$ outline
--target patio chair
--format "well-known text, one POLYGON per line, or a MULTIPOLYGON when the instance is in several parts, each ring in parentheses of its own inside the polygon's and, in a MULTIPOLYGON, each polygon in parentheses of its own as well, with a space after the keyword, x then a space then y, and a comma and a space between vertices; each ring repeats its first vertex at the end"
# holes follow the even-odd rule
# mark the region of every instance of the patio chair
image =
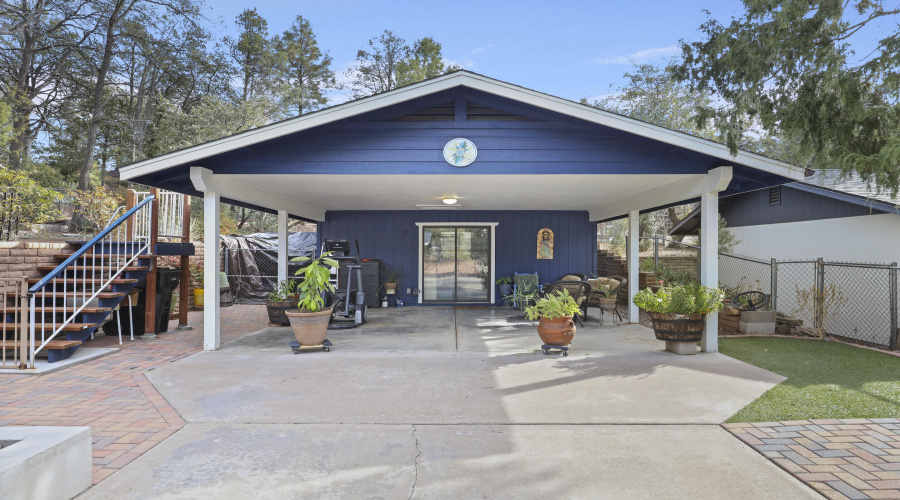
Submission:
MULTIPOLYGON (((588 307, 596 307, 600 312, 600 321, 602 325, 602 316, 604 312, 600 307, 600 299, 603 297, 597 289, 601 286, 610 286, 610 297, 618 298, 618 293, 627 283, 627 279, 623 277, 612 276, 588 280, 588 282, 591 286, 591 291, 586 298, 581 304, 582 309, 586 318, 588 307)), ((622 317, 617 306, 613 312, 618 321, 622 321, 622 317)))
POLYGON ((568 273, 555 281, 587 281, 587 275, 580 273, 568 273))
MULTIPOLYGON (((566 280, 564 281, 557 281, 545 286, 544 291, 545 295, 551 295, 563 290, 567 290, 569 294, 580 307, 591 291, 591 285, 585 281, 578 281, 566 280)), ((574 318, 581 326, 584 326, 580 316, 576 314, 574 318)))

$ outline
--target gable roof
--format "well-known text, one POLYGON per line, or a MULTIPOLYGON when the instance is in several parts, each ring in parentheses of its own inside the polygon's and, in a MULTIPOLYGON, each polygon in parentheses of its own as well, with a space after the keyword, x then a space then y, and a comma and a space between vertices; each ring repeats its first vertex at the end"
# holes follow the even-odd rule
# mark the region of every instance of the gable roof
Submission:
POLYGON ((733 162, 794 180, 804 180, 804 169, 754 153, 740 151, 733 157, 725 145, 595 108, 591 106, 553 96, 467 71, 461 70, 428 80, 320 110, 294 118, 278 122, 124 166, 119 169, 121 179, 127 180, 174 167, 188 165, 201 159, 352 117, 460 86, 471 88, 593 123, 609 127, 722 159, 726 164, 733 162))

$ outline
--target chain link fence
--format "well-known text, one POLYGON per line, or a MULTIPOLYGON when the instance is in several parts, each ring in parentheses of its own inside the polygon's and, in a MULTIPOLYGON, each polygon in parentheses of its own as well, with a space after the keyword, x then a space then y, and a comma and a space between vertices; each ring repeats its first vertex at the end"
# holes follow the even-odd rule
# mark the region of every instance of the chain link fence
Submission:
MULTIPOLYGON (((267 296, 276 288, 278 282, 277 255, 277 249, 254 248, 246 249, 223 248, 223 261, 227 276, 228 284, 234 298, 235 303, 244 304, 264 304, 267 296)), ((294 272, 302 266, 298 263, 288 261, 288 279, 302 280, 300 277, 295 277, 294 272)))
MULTIPOLYGON (((804 325, 821 329, 833 337, 878 348, 897 349, 898 325, 898 292, 900 273, 897 263, 885 264, 853 262, 834 262, 821 259, 767 260, 736 254, 719 252, 719 286, 725 289, 728 296, 751 290, 769 293, 771 308, 804 321, 804 325)), ((679 279, 674 281, 697 279, 700 275, 700 255, 698 246, 654 236, 641 239, 648 250, 641 250, 641 260, 653 259, 653 267, 679 279), (688 270, 685 275, 678 272, 688 270)))

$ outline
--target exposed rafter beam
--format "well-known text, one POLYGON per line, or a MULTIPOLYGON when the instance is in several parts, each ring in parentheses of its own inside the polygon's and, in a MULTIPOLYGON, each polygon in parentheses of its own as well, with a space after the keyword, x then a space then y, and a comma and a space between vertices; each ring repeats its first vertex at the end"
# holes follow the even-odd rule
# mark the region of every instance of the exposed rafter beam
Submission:
POLYGON ((239 182, 226 175, 216 175, 211 170, 200 167, 191 167, 190 176, 195 189, 200 192, 209 192, 218 193, 221 197, 237 200, 273 210, 283 210, 293 215, 313 220, 320 221, 325 220, 325 210, 311 205, 262 190, 246 183, 239 182))

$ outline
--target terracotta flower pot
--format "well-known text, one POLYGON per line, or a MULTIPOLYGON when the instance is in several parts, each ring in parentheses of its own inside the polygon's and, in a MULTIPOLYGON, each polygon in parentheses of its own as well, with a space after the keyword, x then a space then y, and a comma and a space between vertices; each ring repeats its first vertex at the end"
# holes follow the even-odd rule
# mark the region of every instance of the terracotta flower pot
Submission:
POLYGON ((545 344, 552 345, 567 346, 572 342, 576 329, 572 316, 551 319, 540 317, 537 328, 540 338, 545 344))
POLYGON ((306 313, 302 312, 298 309, 288 310, 285 314, 289 318, 291 326, 297 341, 302 345, 320 345, 326 339, 327 329, 332 313, 332 308, 327 308, 314 313, 306 313))

